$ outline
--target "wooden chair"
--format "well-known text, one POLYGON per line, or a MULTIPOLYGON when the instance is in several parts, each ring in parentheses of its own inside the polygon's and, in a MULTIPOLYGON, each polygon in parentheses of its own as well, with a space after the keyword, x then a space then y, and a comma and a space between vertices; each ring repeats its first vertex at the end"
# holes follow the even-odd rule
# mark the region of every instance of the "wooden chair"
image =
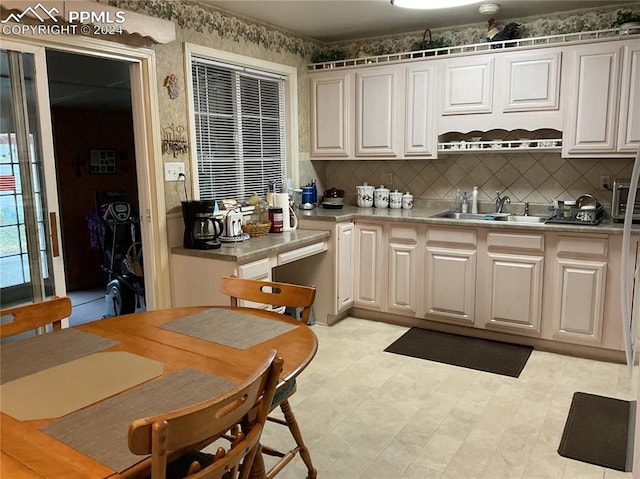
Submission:
POLYGON ((190 449, 208 444, 225 435, 230 429, 234 433, 233 440, 229 449, 220 447, 208 465, 192 463, 187 471, 179 476, 191 479, 225 479, 248 478, 254 458, 259 447, 259 441, 282 368, 283 361, 273 350, 267 359, 248 379, 228 392, 204 402, 179 410, 155 416, 138 419, 129 424, 128 443, 131 453, 142 455, 151 454, 151 479, 166 479, 168 459, 173 456, 179 455, 190 449))
MULTIPOLYGON (((315 298, 315 287, 295 285, 286 283, 243 279, 232 276, 223 276, 220 285, 222 293, 231 296, 231 306, 237 306, 239 300, 245 300, 275 306, 302 307, 301 322, 306 324, 310 315, 312 305, 315 298)), ((286 452, 281 451, 262 445, 262 453, 281 458, 266 474, 267 479, 272 479, 299 453, 308 470, 307 479, 316 479, 317 471, 313 466, 309 450, 305 444, 297 422, 290 405, 289 399, 296 391, 296 379, 278 385, 271 410, 279 406, 284 416, 284 420, 269 415, 268 421, 287 426, 296 443, 296 447, 286 452)))
POLYGON ((51 299, 26 305, 2 309, 0 311, 0 317, 13 316, 13 321, 0 324, 0 338, 8 337, 39 328, 47 325, 52 324, 54 332, 61 329, 61 321, 71 315, 72 305, 70 298, 66 297, 55 297, 51 299))

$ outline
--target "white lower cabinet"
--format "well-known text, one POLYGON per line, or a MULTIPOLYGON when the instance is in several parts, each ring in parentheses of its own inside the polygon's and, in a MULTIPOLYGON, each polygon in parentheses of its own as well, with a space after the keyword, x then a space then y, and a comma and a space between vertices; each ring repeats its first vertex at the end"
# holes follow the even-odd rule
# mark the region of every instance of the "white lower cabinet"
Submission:
POLYGON ((473 325, 475 321, 476 267, 476 248, 477 236, 475 230, 467 229, 447 229, 433 228, 427 230, 424 269, 423 275, 425 279, 423 295, 424 301, 424 316, 429 319, 468 325, 473 325))
POLYGON ((487 234, 486 251, 478 277, 483 286, 482 294, 478 294, 479 327, 514 330, 521 334, 539 334, 541 330, 543 288, 544 248, 544 234, 527 234, 504 232, 487 234))
MULTIPOLYGON (((558 235, 556 245, 552 252, 554 267, 553 283, 555 287, 551 297, 551 316, 554 320, 551 333, 552 339, 568 342, 598 345, 602 344, 607 281, 608 237, 594 237, 558 235)), ((619 298, 612 298, 613 302, 619 298)))
POLYGON ((354 266, 355 230, 354 223, 349 222, 347 223, 339 223, 336 228, 337 236, 336 256, 337 260, 336 269, 336 288, 337 292, 336 311, 339 312, 344 310, 352 305, 354 300, 354 266))
POLYGON ((391 226, 389 234, 388 263, 388 308, 390 312, 412 316, 417 315, 418 305, 418 280, 420 276, 419 268, 421 263, 418 258, 419 253, 418 246, 418 228, 414 227, 391 226))
POLYGON ((355 230, 356 243, 358 247, 355 255, 355 289, 354 306, 377 310, 382 310, 384 306, 383 293, 384 252, 383 233, 383 226, 379 224, 364 224, 356 223, 355 230))

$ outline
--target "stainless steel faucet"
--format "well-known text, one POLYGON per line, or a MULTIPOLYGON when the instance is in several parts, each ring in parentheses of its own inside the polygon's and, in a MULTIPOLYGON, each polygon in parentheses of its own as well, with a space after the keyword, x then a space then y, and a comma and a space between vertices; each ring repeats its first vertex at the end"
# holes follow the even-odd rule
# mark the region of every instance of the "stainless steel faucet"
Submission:
POLYGON ((524 216, 529 216, 530 212, 529 211, 529 203, 528 201, 524 203, 524 216))
POLYGON ((503 208, 505 203, 509 204, 511 202, 510 197, 506 195, 502 197, 501 196, 500 191, 496 191, 496 195, 497 195, 495 202, 496 207, 495 210, 496 213, 502 213, 503 208))

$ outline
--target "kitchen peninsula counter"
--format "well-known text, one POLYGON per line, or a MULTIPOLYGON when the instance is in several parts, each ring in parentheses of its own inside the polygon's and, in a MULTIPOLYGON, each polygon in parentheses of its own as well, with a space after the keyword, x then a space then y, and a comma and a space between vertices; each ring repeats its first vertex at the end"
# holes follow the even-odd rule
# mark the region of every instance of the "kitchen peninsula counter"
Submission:
MULTIPOLYGON (((605 217, 599 225, 584 224, 532 223, 523 223, 500 221, 459 219, 434 217, 434 216, 453 209, 439 203, 438 205, 410 209, 370 208, 360 208, 353 206, 346 206, 341 209, 331 209, 319 208, 297 212, 299 219, 304 220, 327 221, 336 223, 361 220, 362 221, 375 221, 416 223, 445 226, 487 227, 488 228, 516 230, 533 230, 549 232, 569 232, 573 233, 582 232, 587 233, 622 234, 624 224, 614 222, 605 212, 605 217)), ((640 225, 633 225, 632 234, 640 234, 640 225)), ((541 215, 545 214, 542 210, 533 214, 541 215)))
POLYGON ((274 254, 278 254, 307 246, 325 240, 330 237, 330 231, 302 230, 301 229, 279 233, 273 233, 257 237, 253 237, 245 241, 224 243, 217 249, 206 250, 188 249, 181 246, 176 246, 171 249, 172 254, 224 261, 235 262, 242 264, 261 259, 274 254))
POLYGON ((300 229, 251 238, 243 242, 223 243, 219 249, 205 250, 187 249, 180 246, 172 247, 171 252, 172 278, 172 306, 215 305, 228 304, 229 298, 220 291, 219 283, 222 276, 231 275, 249 279, 269 280, 273 279, 273 270, 280 266, 292 264, 310 257, 317 257, 321 259, 328 249, 331 235, 331 231, 319 230, 303 230, 300 229))

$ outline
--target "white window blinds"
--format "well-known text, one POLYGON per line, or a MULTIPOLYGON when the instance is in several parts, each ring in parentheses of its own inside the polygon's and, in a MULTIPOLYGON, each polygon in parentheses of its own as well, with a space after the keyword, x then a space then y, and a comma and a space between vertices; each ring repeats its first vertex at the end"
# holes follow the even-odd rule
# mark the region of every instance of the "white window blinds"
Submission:
POLYGON ((241 202, 255 192, 264 198, 269 180, 280 183, 286 176, 286 165, 284 107, 284 79, 279 76, 234 65, 192 57, 192 76, 194 96, 195 124, 199 193, 200 200, 233 198, 241 202))

